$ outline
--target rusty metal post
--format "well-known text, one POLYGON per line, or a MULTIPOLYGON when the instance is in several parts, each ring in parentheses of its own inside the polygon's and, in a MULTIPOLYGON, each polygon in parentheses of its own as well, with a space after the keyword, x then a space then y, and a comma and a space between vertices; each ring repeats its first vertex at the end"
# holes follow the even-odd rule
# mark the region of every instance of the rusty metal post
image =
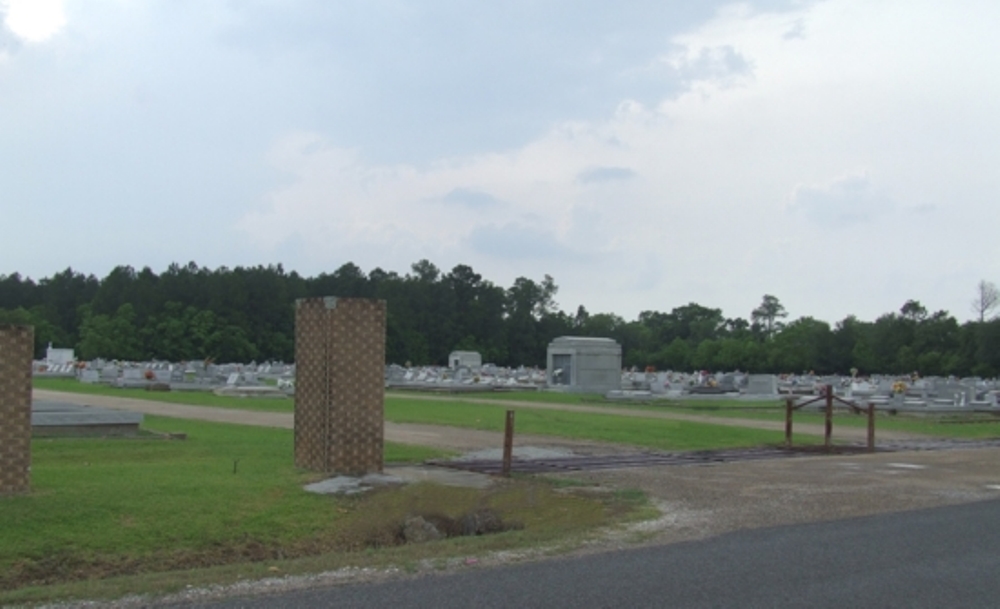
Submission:
POLYGON ((793 415, 793 405, 794 399, 790 397, 786 398, 785 429, 785 444, 786 448, 791 449, 792 447, 792 437, 793 415))
POLYGON ((514 430, 515 410, 506 410, 506 417, 503 452, 502 473, 503 477, 509 477, 511 473, 512 454, 514 430))
POLYGON ((832 424, 833 406, 833 386, 828 384, 826 387, 825 429, 824 440, 824 445, 827 450, 831 449, 832 424))
POLYGON ((874 403, 869 402, 868 407, 867 446, 869 452, 875 452, 875 407, 874 403))

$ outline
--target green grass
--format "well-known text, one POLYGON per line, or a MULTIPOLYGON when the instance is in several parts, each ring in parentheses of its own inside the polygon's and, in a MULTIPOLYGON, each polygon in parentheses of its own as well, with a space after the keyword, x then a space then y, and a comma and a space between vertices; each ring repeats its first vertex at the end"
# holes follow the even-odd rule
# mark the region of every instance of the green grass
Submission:
MULTIPOLYGON (((985 414, 932 414, 924 415, 907 413, 894 415, 878 410, 876 421, 876 438, 879 430, 907 432, 922 435, 972 439, 1000 437, 1000 418, 985 414)), ((728 404, 713 404, 704 409, 696 402, 680 408, 671 406, 660 407, 660 411, 703 415, 722 419, 733 418, 779 422, 785 419, 784 403, 769 402, 754 403, 732 402, 728 404)), ((842 408, 834 410, 834 426, 867 427, 867 418, 865 414, 854 414, 842 408)), ((826 415, 815 410, 803 411, 799 410, 794 413, 793 423, 823 424, 826 415)))
MULTIPOLYGON (((70 438, 33 440, 32 493, 4 499, 0 517, 0 604, 52 597, 45 585, 194 568, 327 554, 378 547, 407 513, 425 510, 457 516, 459 511, 486 504, 524 523, 526 529, 483 544, 515 547, 606 524, 623 512, 606 501, 560 495, 548 486, 532 481, 514 481, 486 491, 423 484, 373 492, 360 497, 334 498, 305 493, 301 486, 323 476, 294 469, 292 431, 147 416, 145 426, 158 431, 186 433, 187 440, 70 438), (33 591, 14 594, 3 592, 27 586, 33 591)), ((448 454, 442 451, 386 443, 387 462, 416 461, 448 454)), ((470 541, 455 539, 451 553, 468 547, 470 541)), ((131 583, 108 594, 132 591, 131 583)))
MULTIPOLYGON (((603 396, 592 394, 570 393, 542 391, 484 391, 480 392, 441 393, 449 399, 461 399, 465 398, 479 400, 514 401, 538 403, 581 404, 605 403, 603 396)), ((387 396, 399 398, 404 398, 415 395, 439 395, 421 391, 389 390, 387 396)))
MULTIPOLYGON (((437 400, 409 396, 403 392, 392 392, 386 395, 386 419, 395 422, 408 422, 499 430, 496 411, 509 407, 463 402, 463 398, 480 400, 521 401, 533 404, 576 404, 606 408, 609 415, 620 409, 683 414, 696 414, 720 418, 784 421, 784 405, 780 400, 749 401, 720 399, 666 400, 653 403, 608 401, 588 395, 544 392, 477 393, 443 397, 437 400), (484 416, 492 422, 485 426, 484 416), (457 404, 460 410, 448 406, 457 404)), ((118 389, 102 385, 89 385, 70 379, 47 379, 35 378, 36 388, 79 393, 104 395, 203 406, 281 412, 293 412, 293 399, 217 396, 209 392, 149 392, 137 389, 118 389)), ((524 410, 518 413, 519 420, 536 418, 529 433, 629 443, 644 446, 674 449, 682 448, 669 440, 674 434, 668 433, 658 442, 621 440, 632 436, 632 430, 645 428, 646 422, 667 423, 656 419, 640 419, 643 423, 628 421, 623 417, 597 423, 573 424, 573 417, 602 416, 579 413, 543 416, 539 410, 524 410), (605 433, 599 430, 602 425, 609 428, 605 433)), ((876 428, 947 437, 968 438, 1000 437, 1000 420, 988 417, 888 415, 880 414, 876 428)), ((866 419, 838 409, 834 425, 866 426, 866 419)), ((821 424, 823 414, 797 411, 795 421, 821 424)), ((704 442, 711 442, 713 434, 701 433, 690 448, 705 448, 704 442)), ((719 438, 728 442, 717 447, 745 445, 737 439, 719 438)), ((518 424, 518 430, 529 434, 528 429, 518 424)), ((775 441, 763 436, 758 443, 775 441)))
MULTIPOLYGON (((759 445, 781 441, 780 433, 657 419, 642 419, 615 416, 611 407, 607 415, 524 408, 517 415, 517 432, 629 444, 652 448, 678 450, 759 445)), ((463 402, 461 398, 438 400, 405 397, 395 393, 385 397, 385 420, 400 423, 419 423, 502 431, 506 406, 463 402)), ((79 392, 81 388, 88 393, 216 407, 292 411, 293 403, 291 399, 243 398, 227 397, 198 392, 147 392, 143 390, 128 390, 79 383, 71 379, 37 379, 35 387, 42 389, 79 392)), ((535 395, 532 391, 514 395, 535 395)), ((549 394, 555 397, 564 397, 568 394, 549 394)))
MULTIPOLYGON (((907 432, 917 434, 955 438, 980 439, 1000 437, 1000 418, 990 416, 964 415, 894 415, 879 413, 876 418, 876 439, 880 430, 907 432)), ((833 424, 835 428, 840 425, 855 427, 867 427, 867 414, 854 415, 841 410, 834 413, 833 424)), ((806 412, 795 412, 793 423, 797 422, 822 424, 825 419, 823 413, 806 412)), ((783 411, 779 419, 784 420, 783 411)))
MULTIPOLYGON (((301 491, 300 487, 315 475, 294 469, 291 431, 146 416, 145 428, 189 434, 187 440, 94 439, 82 438, 37 439, 32 442, 32 495, 6 500, 0 518, 0 566, 20 556, 44 557, 69 551, 147 553, 163 547, 196 549, 248 537, 267 542, 298 538, 324 529, 330 517, 326 499, 301 491)), ((443 451, 387 443, 385 457, 388 462, 415 461, 433 457, 443 451)))
MULTIPOLYGON (((516 414, 516 433, 535 434, 618 443, 668 450, 688 450, 750 446, 781 442, 782 433, 776 432, 680 421, 617 416, 613 413, 597 414, 541 409, 521 409, 516 414)), ((396 422, 445 425, 495 431, 503 431, 507 406, 465 403, 456 401, 438 402, 418 399, 388 398, 385 407, 386 419, 396 422)))
POLYGON ((141 389, 120 389, 101 384, 92 384, 82 383, 74 379, 56 378, 34 378, 33 386, 38 389, 93 395, 101 395, 200 406, 279 412, 294 412, 294 401, 290 398, 245 397, 219 396, 209 391, 182 391, 158 392, 141 389))

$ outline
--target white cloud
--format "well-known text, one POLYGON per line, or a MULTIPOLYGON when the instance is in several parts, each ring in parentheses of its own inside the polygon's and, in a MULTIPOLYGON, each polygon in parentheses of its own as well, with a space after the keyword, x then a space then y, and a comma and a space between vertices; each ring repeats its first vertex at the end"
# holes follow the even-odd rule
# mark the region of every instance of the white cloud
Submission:
MULTIPOLYGON (((290 136, 275 145, 275 165, 289 172, 292 182, 269 195, 267 205, 243 219, 242 228, 269 247, 295 234, 310 243, 329 238, 362 251, 371 243, 407 242, 409 251, 430 251, 457 262, 478 263, 487 276, 524 274, 525 260, 533 258, 560 283, 562 301, 631 315, 648 308, 666 309, 691 301, 724 307, 728 315, 747 315, 763 293, 778 293, 794 313, 836 320, 851 312, 872 317, 941 285, 935 278, 954 269, 943 245, 952 236, 982 232, 979 254, 999 253, 985 226, 996 225, 998 189, 988 160, 998 157, 998 119, 987 100, 999 98, 1000 79, 982 77, 994 73, 1000 52, 988 17, 950 3, 828 0, 781 12, 756 12, 742 5, 725 10, 703 26, 671 40, 664 54, 689 81, 688 91, 649 107, 627 99, 605 120, 559 124, 527 145, 508 152, 449 159, 425 167, 375 165, 316 136, 290 136), (918 239, 932 214, 910 214, 900 223, 893 209, 934 209, 958 216, 979 212, 991 221, 961 227, 933 226, 934 240, 918 239), (506 203, 502 211, 473 206, 432 209, 425 202, 448 192, 486 193, 506 203), (867 300, 828 298, 824 272, 864 268, 855 283, 867 300), (848 238, 827 235, 826 225, 854 227, 848 238), (868 246, 877 239, 887 254, 873 259, 868 246), (803 226, 797 214, 788 214, 790 192, 794 209, 814 222, 803 226), (903 280, 909 293, 897 293, 903 280)), ((376 253, 368 265, 403 269, 411 260, 394 260, 376 253)), ((967 275, 990 276, 969 261, 967 275)), ((965 309, 945 302, 929 302, 931 308, 965 309)), ((985 5, 979 7, 996 18, 998 9, 985 5)))
POLYGON ((3 21, 6 28, 25 41, 33 43, 44 42, 59 32, 66 24, 66 17, 61 0, 5 0, 0 3, 0 12, 5 13, 3 21))
POLYGON ((791 213, 800 214, 818 224, 820 228, 842 228, 872 221, 879 217, 892 212, 894 208, 892 201, 885 195, 879 192, 866 174, 843 177, 825 185, 798 185, 791 196, 790 209, 791 213))

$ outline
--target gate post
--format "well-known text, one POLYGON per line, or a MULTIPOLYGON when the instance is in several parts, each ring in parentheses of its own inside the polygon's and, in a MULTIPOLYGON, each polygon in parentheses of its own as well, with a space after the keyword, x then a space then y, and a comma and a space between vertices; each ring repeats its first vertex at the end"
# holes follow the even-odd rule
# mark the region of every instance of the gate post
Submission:
POLYGON ((829 384, 825 386, 826 395, 825 414, 825 422, 824 445, 828 452, 831 448, 832 425, 833 403, 833 387, 829 384))
POLYGON ((785 444, 786 448, 790 449, 792 448, 793 402, 793 398, 790 397, 786 398, 785 429, 785 444))
POLYGON ((869 452, 875 452, 875 407, 874 403, 869 402, 868 406, 867 437, 867 447, 869 452))

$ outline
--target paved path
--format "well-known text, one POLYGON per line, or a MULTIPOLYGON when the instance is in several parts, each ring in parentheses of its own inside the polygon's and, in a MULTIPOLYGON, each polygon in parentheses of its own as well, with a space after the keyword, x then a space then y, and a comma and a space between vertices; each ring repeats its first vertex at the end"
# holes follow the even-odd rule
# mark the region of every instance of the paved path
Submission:
POLYGON ((994 608, 1000 598, 1000 536, 995 525, 1000 517, 1000 500, 824 523, 738 532, 699 542, 645 548, 497 568, 478 568, 447 576, 430 576, 379 583, 342 586, 234 599, 216 604, 193 606, 226 608, 301 607, 488 608, 681 607, 685 608, 756 607, 808 607, 812 608, 873 607, 920 609, 945 607, 994 608))

